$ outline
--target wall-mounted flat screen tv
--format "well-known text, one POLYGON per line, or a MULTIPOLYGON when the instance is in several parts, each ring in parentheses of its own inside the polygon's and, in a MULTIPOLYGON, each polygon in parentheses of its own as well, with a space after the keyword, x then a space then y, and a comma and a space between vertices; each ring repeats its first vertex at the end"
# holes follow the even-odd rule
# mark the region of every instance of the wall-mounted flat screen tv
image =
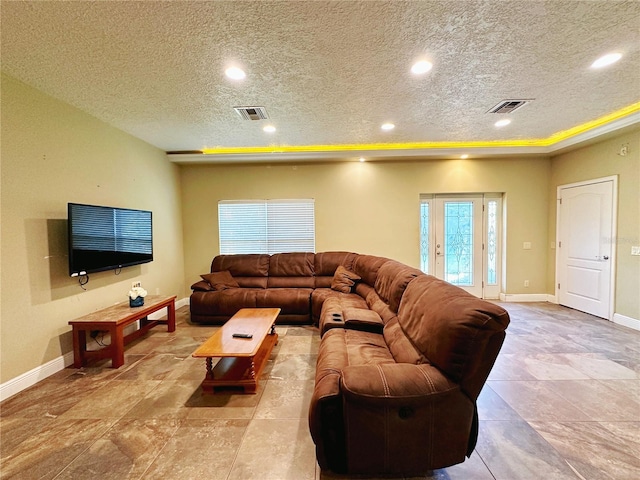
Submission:
POLYGON ((75 276, 151 262, 153 258, 152 212, 148 211, 72 203, 68 203, 69 275, 75 276))

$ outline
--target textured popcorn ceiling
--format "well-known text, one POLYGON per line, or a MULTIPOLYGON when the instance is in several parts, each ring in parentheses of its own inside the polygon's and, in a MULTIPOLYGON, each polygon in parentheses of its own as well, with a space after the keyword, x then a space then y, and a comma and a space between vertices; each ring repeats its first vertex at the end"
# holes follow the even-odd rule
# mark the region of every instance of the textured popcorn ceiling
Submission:
POLYGON ((599 118, 640 101, 640 1, 594 1, 536 0, 450 1, 283 1, 251 1, 1 2, 2 71, 167 151, 196 150, 206 147, 257 147, 275 145, 293 146, 374 143, 540 139, 599 118), (505 116, 485 113, 502 99, 536 99, 511 115, 512 125, 496 130, 494 122, 505 116), (232 107, 241 105, 265 106, 271 119, 251 122, 240 119, 232 107), (606 70, 592 71, 588 67, 597 57, 615 50, 624 54, 623 60, 606 70), (418 58, 427 58, 435 65, 430 73, 417 78, 408 71, 418 58), (245 81, 231 82, 222 73, 229 64, 241 65, 247 73, 245 81), (379 126, 387 120, 396 124, 395 130, 383 133, 379 126), (261 128, 268 122, 278 127, 275 134, 265 134, 261 128))

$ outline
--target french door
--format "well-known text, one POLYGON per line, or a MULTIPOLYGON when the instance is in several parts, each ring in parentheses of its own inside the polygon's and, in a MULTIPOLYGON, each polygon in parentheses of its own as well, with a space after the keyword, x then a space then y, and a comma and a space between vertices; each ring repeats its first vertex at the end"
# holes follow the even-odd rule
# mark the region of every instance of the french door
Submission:
POLYGON ((500 293, 501 249, 501 194, 473 194, 471 195, 421 195, 421 269, 426 272, 464 289, 470 293, 481 298, 498 298, 500 293))

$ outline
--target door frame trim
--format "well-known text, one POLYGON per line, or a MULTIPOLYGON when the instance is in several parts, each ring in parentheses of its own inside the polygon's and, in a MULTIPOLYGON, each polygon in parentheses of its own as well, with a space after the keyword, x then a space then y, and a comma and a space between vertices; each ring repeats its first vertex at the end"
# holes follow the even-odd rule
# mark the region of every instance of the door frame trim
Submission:
POLYGON ((560 253, 558 248, 560 227, 560 207, 561 191, 564 189, 590 185, 601 183, 612 182, 612 207, 611 238, 611 262, 609 286, 609 293, 610 297, 609 306, 609 310, 607 320, 613 321, 615 309, 615 300, 616 286, 615 282, 616 276, 617 254, 617 243, 616 239, 617 235, 618 197, 618 174, 612 176, 602 177, 568 184, 558 185, 556 193, 556 221, 555 244, 555 269, 554 290, 557 302, 559 303, 559 292, 558 285, 560 262, 560 253))

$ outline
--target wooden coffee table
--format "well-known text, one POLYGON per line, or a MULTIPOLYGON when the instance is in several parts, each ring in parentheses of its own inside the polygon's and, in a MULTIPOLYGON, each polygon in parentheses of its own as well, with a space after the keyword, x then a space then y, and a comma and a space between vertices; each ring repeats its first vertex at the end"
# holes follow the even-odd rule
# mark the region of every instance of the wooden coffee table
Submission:
POLYGON ((275 321, 282 309, 276 308, 249 308, 240 310, 230 319, 212 336, 193 353, 193 357, 206 359, 206 376, 202 383, 202 387, 205 392, 215 393, 215 389, 228 388, 239 388, 245 393, 256 393, 259 377, 279 336, 275 332, 275 321), (251 338, 234 338, 233 333, 250 334, 251 338), (214 368, 212 359, 217 357, 221 358, 214 368))

